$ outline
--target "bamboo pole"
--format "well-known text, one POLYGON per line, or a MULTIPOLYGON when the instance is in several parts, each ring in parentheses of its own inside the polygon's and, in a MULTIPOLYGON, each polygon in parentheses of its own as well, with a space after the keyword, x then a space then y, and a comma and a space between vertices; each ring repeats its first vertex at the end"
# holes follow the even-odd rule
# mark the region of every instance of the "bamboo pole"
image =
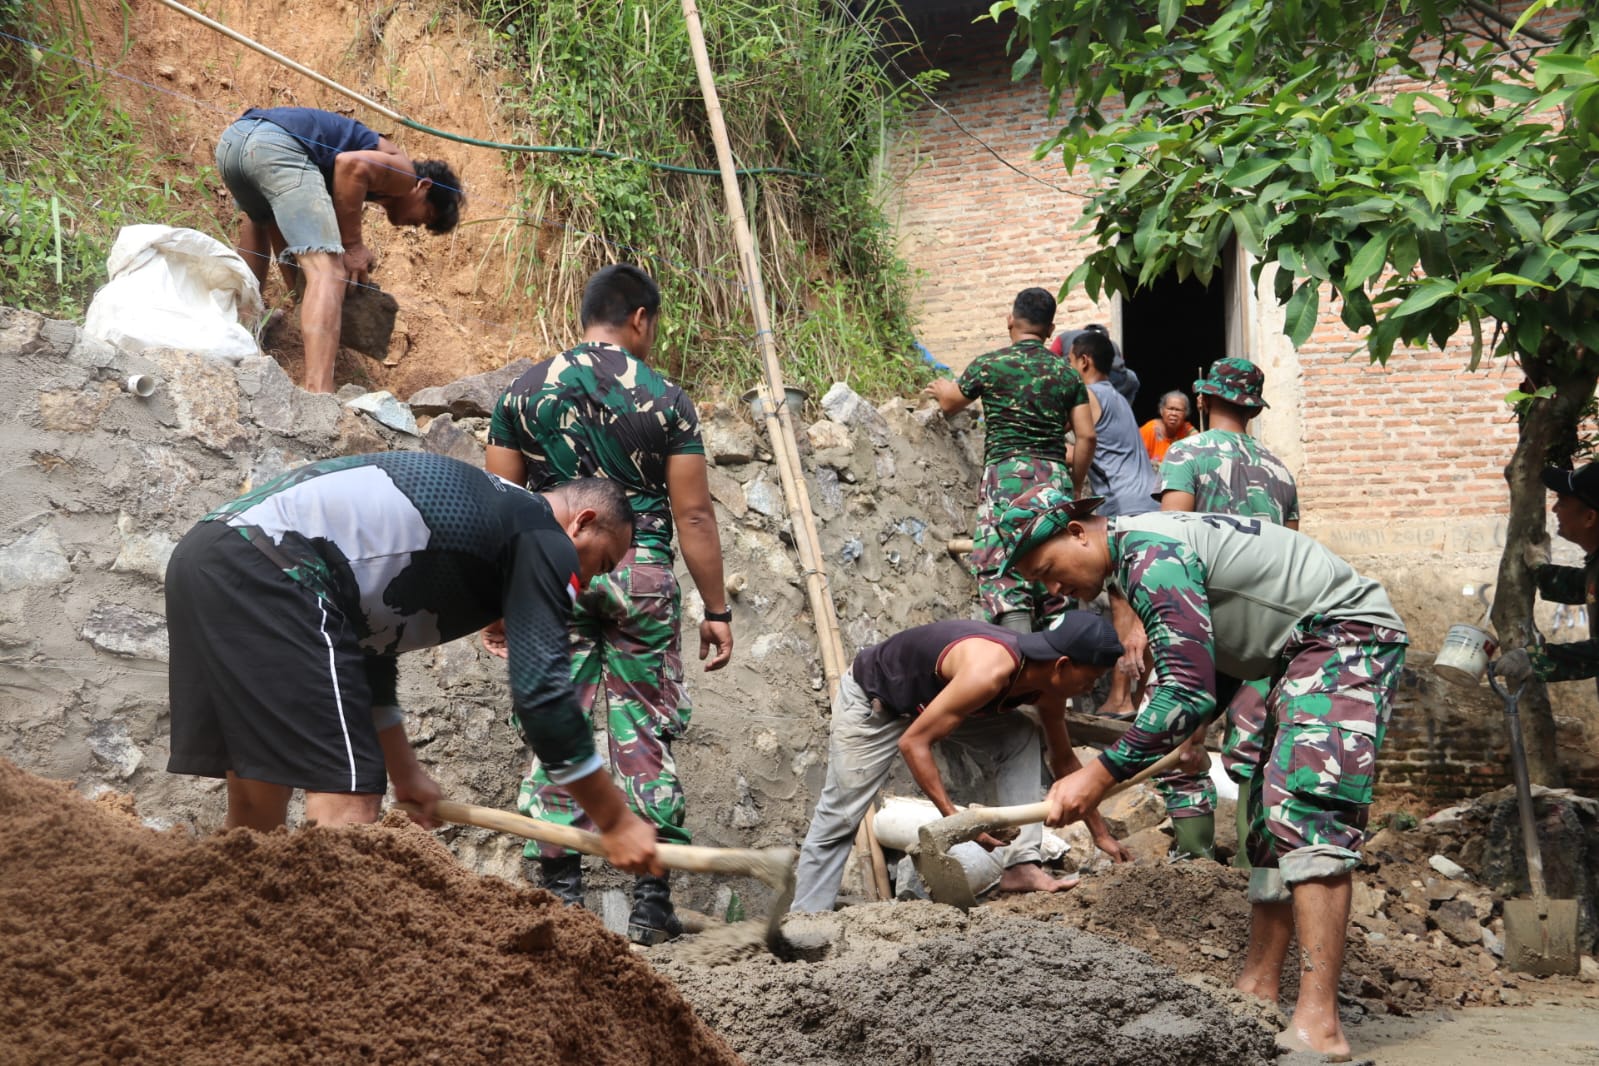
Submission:
MULTIPOLYGON (((783 376, 774 341, 761 272, 729 142, 695 0, 682 0, 682 8, 717 158, 742 273, 752 309, 765 372, 764 420, 778 470, 805 578, 830 699, 836 695, 844 667, 844 655, 833 602, 827 588, 826 573, 794 432, 793 416, 786 403, 783 376)), ((869 894, 879 899, 887 899, 886 870, 867 818, 857 834, 857 856, 869 894)))

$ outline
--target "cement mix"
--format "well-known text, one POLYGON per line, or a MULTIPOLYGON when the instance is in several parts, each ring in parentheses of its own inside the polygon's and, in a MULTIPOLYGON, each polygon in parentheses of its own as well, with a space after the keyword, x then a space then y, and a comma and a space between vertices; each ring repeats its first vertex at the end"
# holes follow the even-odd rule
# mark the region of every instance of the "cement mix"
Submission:
POLYGON ((828 916, 792 917, 785 927, 793 938, 823 946, 820 961, 781 963, 766 955, 732 950, 720 958, 689 942, 652 950, 650 960, 677 985, 698 1013, 748 1060, 770 1066, 870 1063, 874 1066, 1037 1066, 1074 1061, 1113 1064, 1265 1063, 1275 1057, 1272 1029, 1126 946, 1061 925, 1048 925, 979 909, 967 915, 938 904, 913 902, 857 906, 828 916))

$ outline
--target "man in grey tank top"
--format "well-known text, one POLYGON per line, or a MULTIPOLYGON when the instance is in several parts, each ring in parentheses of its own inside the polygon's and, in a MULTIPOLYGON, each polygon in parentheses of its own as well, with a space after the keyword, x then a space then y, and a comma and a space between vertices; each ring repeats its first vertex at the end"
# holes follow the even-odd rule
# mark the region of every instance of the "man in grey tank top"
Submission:
POLYGON ((1095 808, 1107 790, 1169 752, 1215 712, 1215 673, 1272 681, 1260 762, 1250 780, 1248 804, 1263 811, 1265 832, 1250 834, 1252 930, 1239 990, 1275 1001, 1290 939, 1296 932, 1303 952, 1299 999, 1282 1043, 1336 1056, 1349 1054, 1336 1005, 1352 889, 1371 798, 1376 755, 1391 711, 1408 638, 1384 590, 1311 538, 1257 518, 1218 514, 1163 512, 1120 518, 1073 517, 1069 499, 1044 487, 1018 497, 999 520, 1008 558, 1023 576, 1058 594, 1086 600, 1110 584, 1122 590, 1147 632, 1156 677, 1152 695, 1121 742, 1082 769, 1056 781, 1049 792, 1051 826, 1072 822, 1095 808))

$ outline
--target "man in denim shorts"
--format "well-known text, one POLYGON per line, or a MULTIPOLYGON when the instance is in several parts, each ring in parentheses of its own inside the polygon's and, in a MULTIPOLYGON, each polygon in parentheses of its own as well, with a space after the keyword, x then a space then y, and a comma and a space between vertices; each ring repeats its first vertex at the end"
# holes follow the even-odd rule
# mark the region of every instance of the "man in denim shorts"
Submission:
POLYGON ((424 225, 437 235, 451 232, 458 222, 462 195, 458 178, 447 164, 437 161, 414 162, 391 141, 353 119, 312 108, 251 109, 224 131, 215 150, 220 175, 246 217, 236 245, 264 289, 270 257, 277 255, 288 287, 299 288, 286 259, 303 271, 304 292, 300 318, 305 350, 304 388, 314 392, 332 392, 346 281, 365 283, 374 260, 362 239, 362 209, 365 202, 379 203, 394 226, 424 225))

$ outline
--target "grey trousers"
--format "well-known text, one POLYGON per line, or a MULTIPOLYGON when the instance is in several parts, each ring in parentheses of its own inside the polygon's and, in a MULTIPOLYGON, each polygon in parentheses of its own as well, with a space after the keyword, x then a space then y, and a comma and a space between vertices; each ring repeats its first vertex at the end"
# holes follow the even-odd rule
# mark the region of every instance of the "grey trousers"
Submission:
MULTIPOLYGON (((829 911, 834 907, 853 839, 869 805, 899 759, 898 741, 914 719, 873 711, 869 698, 848 672, 843 676, 833 708, 828 769, 824 786, 800 853, 793 912, 829 911)), ((998 805, 1031 803, 1043 799, 1041 730, 1026 714, 1008 713, 993 717, 967 720, 938 745, 944 754, 966 756, 983 769, 993 785, 998 805)), ((1036 823, 1023 829, 1016 841, 1001 853, 1005 867, 1041 860, 1042 825, 1036 823)))

